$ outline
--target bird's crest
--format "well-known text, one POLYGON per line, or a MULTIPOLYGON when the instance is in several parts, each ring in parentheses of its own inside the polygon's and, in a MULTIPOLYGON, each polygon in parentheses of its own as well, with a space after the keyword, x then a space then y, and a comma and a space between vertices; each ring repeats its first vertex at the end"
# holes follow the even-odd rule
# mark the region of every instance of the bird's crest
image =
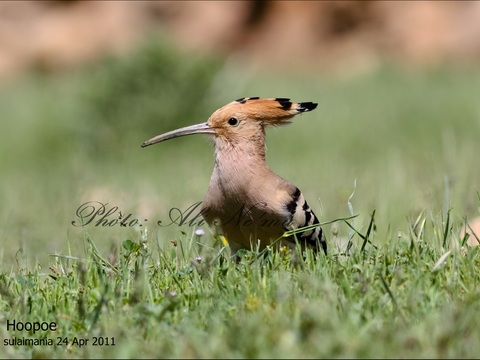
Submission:
POLYGON ((260 121, 264 125, 281 125, 290 123, 287 120, 296 115, 305 112, 313 110, 317 107, 317 103, 307 102, 294 103, 287 98, 270 98, 262 99, 258 97, 239 98, 219 109, 212 115, 211 119, 220 118, 240 118, 260 121))

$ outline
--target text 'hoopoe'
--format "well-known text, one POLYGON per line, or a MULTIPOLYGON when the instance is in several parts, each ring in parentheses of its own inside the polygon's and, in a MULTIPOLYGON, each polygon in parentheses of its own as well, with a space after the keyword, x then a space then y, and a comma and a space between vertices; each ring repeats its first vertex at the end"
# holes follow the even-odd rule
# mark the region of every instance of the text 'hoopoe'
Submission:
MULTIPOLYGON (((181 136, 196 134, 209 134, 213 140, 215 148, 215 164, 208 190, 202 205, 202 214, 208 224, 216 230, 217 234, 225 236, 234 255, 238 249, 249 249, 259 243, 261 249, 278 239, 288 230, 320 223, 298 188, 269 169, 266 162, 265 127, 289 124, 292 117, 298 114, 313 110, 317 107, 317 103, 307 102, 293 103, 287 98, 262 99, 255 97, 237 99, 220 108, 211 115, 207 122, 178 129, 155 137, 142 144, 143 147, 181 136)), ((320 226, 295 235, 302 248, 309 247, 317 251, 320 247, 327 253, 327 245, 321 228, 320 226)), ((275 244, 290 247, 295 246, 295 238, 283 238, 275 244)))

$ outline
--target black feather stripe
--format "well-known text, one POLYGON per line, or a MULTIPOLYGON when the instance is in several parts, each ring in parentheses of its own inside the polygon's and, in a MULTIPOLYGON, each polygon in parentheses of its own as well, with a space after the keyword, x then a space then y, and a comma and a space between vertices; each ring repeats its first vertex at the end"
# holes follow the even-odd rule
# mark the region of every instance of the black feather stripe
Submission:
POLYGON ((247 101, 252 100, 258 100, 261 98, 259 97, 245 97, 237 99, 235 101, 241 104, 245 104, 247 101))
POLYGON ((310 208, 307 202, 305 201, 302 207, 303 212, 304 211, 306 211, 310 210, 310 208))
POLYGON ((301 194, 300 190, 297 187, 293 195, 292 196, 292 200, 288 203, 286 204, 286 208, 289 213, 293 216, 295 214, 297 207, 297 202, 301 194))
POLYGON ((308 225, 310 225, 310 221, 312 216, 310 215, 312 215, 311 211, 306 211, 305 214, 305 226, 308 225))
POLYGON ((292 102, 287 98, 275 98, 276 101, 279 102, 280 105, 283 110, 289 110, 291 108, 292 102))

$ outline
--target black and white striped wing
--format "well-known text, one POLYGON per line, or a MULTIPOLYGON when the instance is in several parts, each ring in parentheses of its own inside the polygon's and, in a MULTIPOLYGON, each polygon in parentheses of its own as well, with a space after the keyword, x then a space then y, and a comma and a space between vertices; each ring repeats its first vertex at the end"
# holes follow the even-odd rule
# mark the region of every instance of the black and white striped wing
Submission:
MULTIPOLYGON (((312 225, 319 224, 319 220, 313 212, 299 189, 295 187, 295 191, 292 195, 292 199, 286 206, 287 211, 291 214, 290 226, 296 228, 300 228, 312 225)), ((296 238, 302 245, 304 244, 318 251, 321 247, 326 255, 327 251, 327 243, 321 227, 319 225, 318 227, 296 234, 296 238)))

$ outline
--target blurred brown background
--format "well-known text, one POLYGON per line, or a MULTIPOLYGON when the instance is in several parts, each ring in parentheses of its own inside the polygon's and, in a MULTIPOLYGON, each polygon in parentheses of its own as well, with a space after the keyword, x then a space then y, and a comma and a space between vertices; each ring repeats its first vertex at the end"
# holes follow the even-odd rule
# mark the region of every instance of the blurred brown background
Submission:
POLYGON ((0 3, 0 79, 4 79, 6 75, 18 73, 25 69, 56 70, 87 62, 109 53, 121 53, 129 50, 146 35, 160 36, 192 51, 213 52, 233 56, 246 64, 261 66, 297 66, 327 69, 343 68, 358 69, 374 67, 380 60, 387 59, 410 65, 428 65, 446 62, 477 63, 480 57, 480 2, 468 1, 437 2, 425 1, 402 2, 352 1, 191 1, 157 1, 104 1, 6 1, 0 3))

